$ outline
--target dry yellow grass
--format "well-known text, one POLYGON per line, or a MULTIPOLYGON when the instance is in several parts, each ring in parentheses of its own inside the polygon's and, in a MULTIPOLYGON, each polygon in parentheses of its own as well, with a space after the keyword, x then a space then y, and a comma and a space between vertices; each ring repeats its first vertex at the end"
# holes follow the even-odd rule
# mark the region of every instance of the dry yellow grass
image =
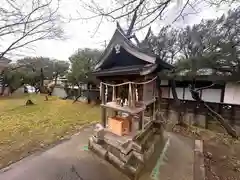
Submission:
POLYGON ((83 124, 94 122, 100 120, 100 108, 96 106, 93 106, 82 103, 78 103, 72 104, 72 101, 68 100, 62 100, 55 97, 50 97, 48 101, 44 101, 44 96, 38 95, 32 95, 31 99, 36 104, 32 106, 24 106, 28 96, 4 98, 0 100, 0 167, 3 167, 26 156, 30 153, 52 143, 56 142, 64 136, 74 134, 83 124))

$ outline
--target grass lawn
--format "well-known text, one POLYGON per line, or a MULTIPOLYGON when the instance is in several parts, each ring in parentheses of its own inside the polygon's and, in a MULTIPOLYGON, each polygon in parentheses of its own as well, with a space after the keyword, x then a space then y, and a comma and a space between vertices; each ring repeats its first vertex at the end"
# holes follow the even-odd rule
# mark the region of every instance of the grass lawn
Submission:
POLYGON ((26 156, 33 151, 39 150, 61 139, 65 136, 73 134, 84 124, 94 122, 100 120, 100 108, 96 106, 93 106, 78 102, 73 105, 71 100, 62 100, 55 97, 50 97, 48 101, 44 101, 46 97, 39 95, 31 95, 31 98, 35 105, 29 106, 24 106, 28 96, 26 96, 17 97, 0 98, 0 103, 0 168, 5 166, 26 156))

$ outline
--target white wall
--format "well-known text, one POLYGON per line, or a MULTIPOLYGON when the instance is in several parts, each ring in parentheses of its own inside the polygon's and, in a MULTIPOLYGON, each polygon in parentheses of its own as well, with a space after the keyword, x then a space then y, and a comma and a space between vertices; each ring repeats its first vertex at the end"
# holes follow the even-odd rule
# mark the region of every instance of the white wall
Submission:
POLYGON ((206 89, 202 90, 202 99, 207 102, 213 102, 220 103, 221 99, 221 91, 223 90, 219 89, 206 89))
MULTIPOLYGON (((176 88, 176 91, 179 99, 183 99, 183 88, 176 88)), ((173 97, 172 93, 172 89, 170 87, 170 96, 171 100, 173 97)))
POLYGON ((235 104, 240 104, 240 84, 236 83, 227 83, 225 87, 224 102, 224 103, 235 104))
MULTIPOLYGON (((167 87, 161 87, 162 93, 162 98, 169 98, 173 99, 172 92, 171 88, 167 87)), ((183 92, 184 88, 176 88, 176 91, 179 99, 183 99, 183 92)), ((188 100, 193 100, 190 92, 187 87, 186 89, 185 87, 185 99, 188 100)))
MULTIPOLYGON (((221 99, 221 89, 206 89, 202 91, 202 99, 205 101, 210 102, 214 102, 219 103, 221 99)), ((194 100, 188 88, 178 88, 177 86, 176 90, 178 97, 178 98, 183 100, 183 93, 184 95, 184 100, 194 100), (185 95, 183 92, 185 89, 185 95)), ((171 87, 170 90, 170 95, 168 95, 169 87, 163 87, 161 88, 162 92, 162 97, 164 98, 168 98, 173 99, 171 87)), ((239 91, 240 93, 240 88, 239 91)))
POLYGON ((184 99, 187 100, 194 100, 192 97, 191 92, 190 94, 189 88, 185 88, 185 94, 184 99))

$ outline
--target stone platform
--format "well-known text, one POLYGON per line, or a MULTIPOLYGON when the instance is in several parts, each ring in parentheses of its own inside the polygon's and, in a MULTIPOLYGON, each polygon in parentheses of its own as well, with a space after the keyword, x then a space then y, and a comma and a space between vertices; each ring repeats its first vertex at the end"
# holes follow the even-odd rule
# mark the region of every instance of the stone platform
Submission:
POLYGON ((136 135, 132 137, 123 137, 115 135, 108 131, 104 129, 104 136, 101 142, 95 134, 89 138, 89 149, 90 149, 115 166, 120 170, 126 174, 130 179, 138 179, 139 176, 154 152, 156 151, 158 144, 164 142, 162 124, 156 121, 153 121, 143 130, 136 135))

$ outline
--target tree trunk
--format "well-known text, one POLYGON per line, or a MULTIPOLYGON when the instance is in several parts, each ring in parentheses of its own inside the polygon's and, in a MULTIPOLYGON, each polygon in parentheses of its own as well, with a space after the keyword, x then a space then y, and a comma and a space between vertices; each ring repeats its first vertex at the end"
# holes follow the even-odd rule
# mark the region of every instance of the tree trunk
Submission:
POLYGON ((9 90, 10 94, 13 94, 19 87, 18 88, 14 88, 11 86, 9 86, 9 90))
POLYGON ((4 94, 5 89, 5 85, 4 81, 1 85, 1 89, 0 96, 3 96, 4 94))
POLYGON ((79 94, 78 94, 73 102, 74 103, 78 101, 78 100, 81 96, 81 89, 79 85, 80 84, 77 84, 78 88, 78 90, 79 94))
POLYGON ((181 102, 178 97, 176 90, 176 84, 175 80, 171 80, 170 82, 171 86, 172 94, 175 101, 175 105, 180 106, 181 102))
POLYGON ((6 77, 5 70, 2 70, 1 75, 0 73, 1 83, 1 90, 0 95, 1 97, 4 93, 6 84, 6 77))
MULTIPOLYGON (((72 87, 71 89, 69 88, 70 89, 66 91, 67 95, 65 98, 62 98, 66 100, 67 99, 70 97, 73 97, 74 95, 73 96, 74 92, 73 94, 74 89, 72 87)), ((65 89, 67 89, 66 87, 65 89)))
POLYGON ((184 121, 182 111, 182 107, 181 102, 178 97, 176 90, 176 84, 175 80, 171 79, 173 80, 170 80, 171 87, 172 93, 175 103, 175 108, 178 114, 178 124, 176 124, 182 126, 186 127, 187 126, 185 122, 184 124, 184 121))
POLYGON ((203 101, 204 106, 209 110, 211 114, 210 115, 216 120, 220 122, 223 127, 224 127, 228 134, 232 136, 234 138, 238 138, 238 136, 236 130, 233 129, 230 124, 226 122, 226 121, 221 115, 216 112, 211 108, 204 102, 203 101))
MULTIPOLYGON (((227 123, 225 119, 219 114, 206 104, 207 103, 203 101, 200 97, 199 92, 195 90, 191 85, 190 87, 190 91, 192 95, 192 98, 195 100, 199 102, 202 102, 205 107, 207 108, 210 113, 208 114, 210 115, 216 120, 220 122, 221 126, 222 125, 229 135, 230 135, 234 138, 238 138, 237 132, 233 129, 229 123, 227 123)), ((198 88, 201 89, 205 89, 203 88, 198 88)))
POLYGON ((87 101, 89 105, 90 103, 90 83, 87 83, 87 101))
POLYGON ((158 96, 157 106, 156 119, 159 119, 160 113, 161 100, 162 96, 161 87, 161 80, 158 75, 156 82, 156 88, 157 92, 156 92, 158 96))
MULTIPOLYGON (((48 88, 47 86, 48 91, 47 96, 52 96, 52 94, 57 83, 58 73, 57 71, 54 81, 54 84, 49 84, 48 88), (50 85, 51 85, 51 86, 50 87, 50 85)), ((46 98, 46 102, 48 99, 49 98, 46 98)))
POLYGON ((39 89, 40 93, 44 93, 44 79, 43 68, 41 68, 40 81, 40 85, 39 89))
POLYGON ((55 76, 54 82, 56 87, 58 75, 58 71, 55 76))

